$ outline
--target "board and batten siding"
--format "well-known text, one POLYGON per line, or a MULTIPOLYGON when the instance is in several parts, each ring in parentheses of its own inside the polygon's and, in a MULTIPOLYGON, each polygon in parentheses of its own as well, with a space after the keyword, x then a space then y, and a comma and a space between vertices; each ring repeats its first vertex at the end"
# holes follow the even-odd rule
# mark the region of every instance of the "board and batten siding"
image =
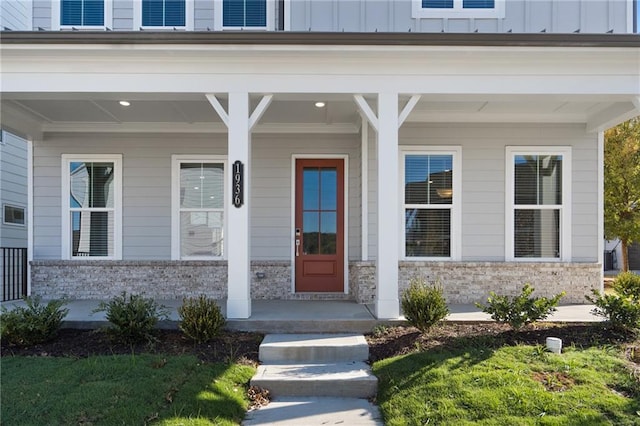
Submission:
POLYGON ((27 228, 26 224, 27 210, 27 142, 20 138, 6 131, 2 131, 2 142, 0 146, 0 247, 27 247, 27 228), (25 209, 25 225, 4 224, 4 204, 25 209))
MULTIPOLYGON (((399 144, 409 146, 420 146, 427 150, 429 146, 460 146, 462 155, 462 216, 461 261, 505 261, 505 189, 506 146, 539 146, 543 147, 570 146, 572 150, 572 262, 597 262, 598 254, 597 133, 585 133, 583 125, 487 124, 460 124, 422 125, 407 122, 400 130, 399 144)), ((369 148, 369 258, 375 260, 376 252, 376 166, 375 133, 371 138, 369 148)))
POLYGON ((622 33, 633 32, 628 26, 628 2, 624 0, 506 0, 505 17, 498 19, 424 18, 415 20, 412 16, 412 0, 393 0, 381 1, 359 0, 284 0, 290 3, 290 31, 371 32, 451 32, 462 33, 471 32, 502 33, 510 31, 517 33, 535 33, 543 31, 553 33, 571 33, 579 29, 583 33, 604 33, 612 29, 614 33, 622 33))
MULTIPOLYGON (((68 134, 51 136, 44 141, 34 142, 34 260, 61 259, 61 154, 123 154, 123 260, 168 260, 171 256, 171 158, 172 154, 227 155, 227 135, 95 135, 68 134)), ((291 212, 292 154, 345 154, 349 156, 349 197, 354 200, 360 199, 359 154, 359 137, 355 135, 257 135, 253 137, 251 210, 252 260, 290 260, 292 251, 291 231, 292 227, 291 212)), ((360 257, 360 203, 349 203, 349 257, 355 259, 360 257)))

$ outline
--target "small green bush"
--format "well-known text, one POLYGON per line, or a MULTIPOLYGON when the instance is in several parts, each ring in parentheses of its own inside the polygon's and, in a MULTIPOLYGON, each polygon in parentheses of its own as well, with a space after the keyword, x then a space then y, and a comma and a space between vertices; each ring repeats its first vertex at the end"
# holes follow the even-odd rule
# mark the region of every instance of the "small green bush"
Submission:
POLYGON ((225 319, 216 301, 202 295, 197 298, 184 298, 182 305, 177 309, 181 320, 179 327, 186 337, 198 343, 201 343, 209 341, 218 335, 225 324, 225 319))
POLYGON ((556 307, 559 301, 565 294, 565 292, 556 295, 550 299, 543 297, 530 297, 534 290, 531 285, 527 283, 522 288, 521 294, 512 298, 502 295, 497 295, 491 291, 487 301, 487 306, 476 302, 476 306, 486 313, 490 314, 492 319, 501 323, 507 323, 514 329, 519 329, 526 325, 539 320, 543 320, 556 311, 556 307))
POLYGON ((133 343, 144 341, 152 341, 154 338, 154 329, 159 320, 168 318, 168 309, 164 305, 160 305, 151 298, 145 298, 143 295, 131 294, 128 297, 126 292, 122 292, 121 295, 114 297, 107 302, 101 302, 94 312, 106 312, 106 318, 113 326, 108 330, 118 339, 124 342, 133 343))
POLYGON ((31 345, 48 341, 55 338, 61 326, 63 320, 69 312, 68 308, 63 308, 67 302, 63 300, 51 300, 45 305, 41 304, 41 296, 25 297, 26 307, 18 307, 10 311, 3 306, 0 316, 0 334, 2 339, 14 344, 25 345, 31 345))
POLYGON ((411 279, 410 284, 407 290, 403 292, 401 303, 402 309, 407 320, 411 325, 419 329, 420 331, 425 332, 447 316, 449 314, 449 310, 443 295, 442 288, 436 284, 432 286, 428 285, 424 279, 416 277, 411 279))
POLYGON ((616 294, 602 295, 596 289, 592 290, 593 297, 586 296, 587 300, 597 306, 591 311, 596 315, 606 318, 612 327, 621 330, 627 330, 631 331, 640 329, 640 276, 630 272, 625 272, 618 275, 612 284, 616 294))
POLYGON ((619 295, 627 297, 632 299, 640 303, 640 275, 628 271, 619 274, 613 281, 613 288, 619 295))

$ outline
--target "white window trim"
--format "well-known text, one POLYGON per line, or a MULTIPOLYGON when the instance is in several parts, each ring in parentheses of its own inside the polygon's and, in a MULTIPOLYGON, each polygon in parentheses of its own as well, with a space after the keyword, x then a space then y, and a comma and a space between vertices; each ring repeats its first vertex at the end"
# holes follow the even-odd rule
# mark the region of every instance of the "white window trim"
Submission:
POLYGON ((433 18, 466 18, 489 19, 500 19, 505 17, 505 4, 506 0, 495 0, 495 7, 491 9, 483 9, 463 8, 463 0, 454 0, 453 8, 422 8, 422 0, 412 0, 412 18, 416 19, 433 18))
POLYGON ((230 31, 236 30, 253 31, 270 31, 275 30, 276 0, 266 0, 266 26, 262 27, 237 27, 223 26, 223 0, 214 0, 214 30, 219 31, 225 30, 230 31))
POLYGON ((62 218, 61 229, 62 236, 61 247, 62 251, 61 255, 61 259, 66 260, 122 260, 122 154, 63 154, 61 167, 62 182, 61 189, 62 218), (69 200, 70 188, 70 183, 69 166, 72 161, 97 162, 114 162, 114 182, 114 256, 72 256, 71 249, 71 226, 69 200))
POLYGON ((140 29, 147 30, 168 30, 177 29, 189 31, 194 29, 194 0, 185 0, 185 26, 142 26, 142 1, 135 1, 133 8, 133 30, 136 31, 140 29))
POLYGON ((224 170, 224 179, 223 188, 224 192, 223 219, 224 222, 223 229, 224 240, 228 235, 227 229, 228 225, 228 210, 231 203, 231 195, 228 186, 227 156, 221 155, 172 155, 172 173, 171 177, 172 181, 171 200, 171 260, 227 260, 227 250, 223 249, 223 256, 186 256, 182 257, 180 250, 181 245, 180 224, 180 164, 185 163, 219 163, 223 164, 224 170))
POLYGON ((461 244, 462 228, 461 224, 462 188, 462 150, 461 146, 430 146, 426 145, 414 146, 409 146, 401 145, 399 159, 399 206, 401 210, 398 232, 400 236, 400 260, 407 261, 461 261, 461 244), (452 155, 452 162, 453 170, 452 183, 453 195, 452 204, 445 206, 450 206, 451 212, 450 253, 450 257, 410 257, 406 256, 405 210, 405 187, 404 183, 405 169, 405 157, 408 155, 421 155, 452 155))
POLYGON ((61 0, 52 0, 52 20, 51 27, 52 31, 63 30, 70 30, 74 28, 85 30, 103 30, 113 27, 113 0, 104 0, 104 25, 100 26, 85 26, 65 25, 61 25, 61 0))
MULTIPOLYGON (((571 260, 571 234, 572 226, 571 221, 572 213, 571 209, 572 203, 572 149, 568 146, 557 147, 535 146, 506 146, 506 186, 505 193, 507 198, 505 202, 506 209, 505 214, 505 257, 506 261, 525 262, 567 262, 571 260), (563 156, 562 171, 562 204, 560 208, 560 220, 559 241, 560 253, 559 258, 516 258, 514 252, 515 248, 514 215, 515 204, 514 171, 514 158, 518 155, 536 155, 540 156, 551 155, 559 155, 563 156)), ((558 209, 557 204, 547 206, 535 206, 539 209, 558 209)))
POLYGON ((26 206, 9 203, 3 203, 2 206, 3 224, 9 226, 25 228, 27 224, 27 211, 26 206), (5 207, 11 207, 15 209, 19 209, 23 210, 24 223, 23 224, 11 222, 7 222, 6 213, 5 207))

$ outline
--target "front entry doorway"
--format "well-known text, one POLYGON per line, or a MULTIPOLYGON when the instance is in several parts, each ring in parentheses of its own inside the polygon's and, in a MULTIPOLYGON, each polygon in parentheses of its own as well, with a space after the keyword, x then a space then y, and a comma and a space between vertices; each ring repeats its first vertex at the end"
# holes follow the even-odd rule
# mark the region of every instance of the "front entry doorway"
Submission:
POLYGON ((344 159, 296 159, 295 168, 295 218, 294 241, 295 275, 295 292, 344 292, 344 159))

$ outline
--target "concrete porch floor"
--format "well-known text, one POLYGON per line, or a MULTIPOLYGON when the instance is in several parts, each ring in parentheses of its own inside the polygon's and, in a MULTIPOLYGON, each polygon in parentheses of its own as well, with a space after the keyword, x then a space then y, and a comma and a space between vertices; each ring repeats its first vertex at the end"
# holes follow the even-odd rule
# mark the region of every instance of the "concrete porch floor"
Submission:
MULTIPOLYGON (((375 305, 358 304, 350 301, 312 301, 290 300, 253 300, 252 305, 252 316, 248 319, 228 319, 227 328, 240 331, 252 331, 264 333, 325 333, 350 332, 367 333, 378 325, 401 325, 405 323, 404 317, 386 320, 378 320, 375 316, 375 305)), ((87 329, 103 327, 107 324, 104 312, 92 313, 101 300, 70 300, 67 306, 69 312, 62 327, 87 329)), ((593 305, 563 305, 546 321, 555 322, 596 322, 603 319, 592 314, 593 305)), ((451 313, 445 320, 449 322, 474 323, 491 321, 489 316, 473 305, 449 305, 451 313)), ((177 310, 183 300, 158 300, 159 303, 169 308, 169 319, 158 325, 162 328, 177 328, 179 318, 177 310)), ((24 305, 23 301, 2 302, 7 309, 17 306, 24 305)), ((226 315, 226 302, 220 301, 222 312, 226 315)))

